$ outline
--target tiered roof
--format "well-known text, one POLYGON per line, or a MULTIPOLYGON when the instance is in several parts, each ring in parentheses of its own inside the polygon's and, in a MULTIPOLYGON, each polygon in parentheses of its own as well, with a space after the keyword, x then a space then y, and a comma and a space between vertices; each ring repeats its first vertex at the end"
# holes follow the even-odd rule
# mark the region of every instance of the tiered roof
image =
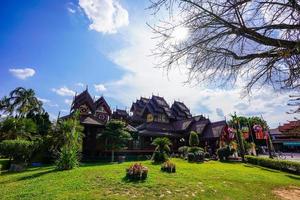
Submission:
POLYGON ((146 105, 146 107, 150 113, 154 114, 152 115, 166 114, 169 119, 175 119, 175 118, 169 106, 163 97, 155 96, 153 95, 151 99, 150 99, 146 105))
POLYGON ((172 112, 176 119, 179 120, 191 118, 192 116, 189 109, 187 107, 183 102, 175 101, 174 102, 171 107, 172 112))
POLYGON ((71 112, 75 111, 77 109, 82 105, 84 104, 88 106, 91 111, 94 112, 95 108, 93 100, 89 93, 87 89, 86 90, 79 94, 80 95, 75 95, 74 99, 71 106, 71 112))

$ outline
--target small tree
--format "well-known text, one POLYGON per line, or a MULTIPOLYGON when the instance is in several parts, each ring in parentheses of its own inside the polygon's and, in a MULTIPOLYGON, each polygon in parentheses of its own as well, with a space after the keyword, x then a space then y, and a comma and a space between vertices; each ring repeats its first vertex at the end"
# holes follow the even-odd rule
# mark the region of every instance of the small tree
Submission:
POLYGON ((80 124, 80 121, 78 120, 79 114, 77 111, 72 117, 68 119, 63 121, 59 121, 57 125, 57 130, 63 137, 62 136, 63 141, 63 145, 60 149, 58 160, 56 161, 56 165, 58 169, 63 170, 71 169, 75 167, 79 164, 79 159, 78 154, 80 150, 82 141, 83 133, 82 134, 83 128, 80 124))
POLYGON ((117 120, 110 120, 106 125, 105 129, 102 134, 101 137, 105 138, 107 143, 106 142, 106 147, 110 149, 111 151, 111 162, 115 161, 114 160, 114 151, 122 149, 125 145, 126 147, 127 142, 132 139, 131 135, 126 129, 126 125, 124 122, 117 120))
POLYGON ((152 158, 155 162, 166 162, 164 161, 168 160, 168 154, 170 151, 170 147, 168 146, 172 145, 171 141, 167 138, 165 137, 161 137, 153 140, 152 145, 155 145, 156 147, 154 152, 152 158))
POLYGON ((189 141, 189 145, 192 147, 198 146, 199 145, 199 141, 198 134, 196 132, 192 131, 190 132, 189 141))

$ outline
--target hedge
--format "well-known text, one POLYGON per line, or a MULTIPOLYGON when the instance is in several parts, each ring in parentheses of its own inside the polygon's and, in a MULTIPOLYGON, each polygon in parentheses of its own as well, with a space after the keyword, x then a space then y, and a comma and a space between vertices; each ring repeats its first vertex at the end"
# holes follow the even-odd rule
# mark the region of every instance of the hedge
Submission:
POLYGON ((257 165, 265 167, 283 171, 298 174, 300 174, 300 162, 296 162, 284 160, 279 160, 275 159, 265 158, 253 156, 247 156, 249 155, 245 156, 246 160, 246 162, 257 165))

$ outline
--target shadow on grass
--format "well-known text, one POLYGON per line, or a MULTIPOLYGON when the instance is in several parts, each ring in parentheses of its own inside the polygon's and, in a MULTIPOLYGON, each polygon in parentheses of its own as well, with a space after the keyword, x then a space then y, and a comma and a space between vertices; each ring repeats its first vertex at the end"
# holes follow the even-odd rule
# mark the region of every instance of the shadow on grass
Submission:
POLYGON ((28 176, 27 176, 22 177, 16 180, 20 181, 27 180, 37 178, 44 175, 55 172, 59 172, 59 171, 55 169, 53 169, 45 171, 32 174, 28 176))
POLYGON ((80 167, 95 167, 100 166, 115 165, 121 164, 123 163, 112 162, 114 163, 110 162, 83 162, 85 163, 80 163, 80 167))
POLYGON ((122 178, 122 182, 127 183, 132 183, 136 184, 143 183, 147 180, 145 179, 142 180, 130 179, 126 176, 122 178))
POLYGON ((288 175, 284 175, 292 179, 299 180, 300 182, 300 176, 292 175, 286 174, 288 175))

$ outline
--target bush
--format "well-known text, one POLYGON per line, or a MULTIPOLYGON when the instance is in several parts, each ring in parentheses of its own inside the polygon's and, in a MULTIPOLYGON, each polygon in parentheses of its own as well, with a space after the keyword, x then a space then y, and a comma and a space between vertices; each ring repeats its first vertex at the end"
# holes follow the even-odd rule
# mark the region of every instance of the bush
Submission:
POLYGON ((202 152, 204 151, 204 149, 200 147, 192 146, 194 147, 189 147, 188 150, 189 153, 193 153, 202 152))
POLYGON ((187 157, 189 162, 203 162, 204 160, 204 152, 200 151, 199 151, 195 153, 188 153, 188 156, 187 157))
POLYGON ((195 154, 193 153, 188 153, 187 156, 188 161, 190 162, 194 162, 195 158, 195 154))
POLYGON ((5 140, 0 143, 0 154, 6 157, 7 157, 13 161, 13 163, 27 163, 30 159, 32 155, 32 154, 36 148, 37 145, 32 141, 29 141, 21 139, 16 139, 18 140, 5 140))
POLYGON ((246 160, 246 162, 256 165, 259 165, 265 167, 283 171, 289 172, 297 174, 300 174, 300 163, 296 162, 289 161, 283 160, 276 160, 268 158, 264 158, 253 156, 247 156, 249 155, 245 156, 246 160))
POLYGON ((178 148, 178 152, 184 157, 187 155, 189 147, 187 146, 182 146, 178 148))
POLYGON ((156 163, 161 163, 167 161, 169 158, 168 154, 165 152, 156 151, 153 153, 152 160, 156 163))
POLYGON ((130 167, 126 169, 126 178, 130 180, 145 180, 147 178, 148 172, 148 168, 144 166, 140 163, 141 164, 136 163, 130 166, 130 167))
POLYGON ((161 170, 165 172, 174 173, 176 172, 176 165, 173 163, 169 161, 164 162, 161 166, 161 170))
POLYGON ((190 132, 189 141, 189 145, 192 146, 198 146, 199 145, 199 141, 198 134, 196 132, 192 131, 190 132))
POLYGON ((203 162, 204 160, 204 152, 200 151, 197 152, 193 154, 195 154, 195 160, 193 161, 198 162, 203 162))
POLYGON ((207 152, 204 153, 204 158, 209 159, 210 159, 210 154, 207 152))
POLYGON ((226 147, 220 148, 217 150, 217 154, 219 158, 220 161, 228 160, 228 157, 232 155, 234 153, 234 149, 230 149, 230 147, 228 146, 226 147))
POLYGON ((62 170, 68 170, 77 167, 79 164, 78 157, 78 153, 76 149, 74 148, 69 149, 65 147, 64 147, 61 149, 61 153, 60 151, 59 156, 55 163, 57 168, 57 169, 62 170))
POLYGON ((8 170, 10 165, 10 161, 7 159, 0 159, 0 171, 7 170, 8 170))

